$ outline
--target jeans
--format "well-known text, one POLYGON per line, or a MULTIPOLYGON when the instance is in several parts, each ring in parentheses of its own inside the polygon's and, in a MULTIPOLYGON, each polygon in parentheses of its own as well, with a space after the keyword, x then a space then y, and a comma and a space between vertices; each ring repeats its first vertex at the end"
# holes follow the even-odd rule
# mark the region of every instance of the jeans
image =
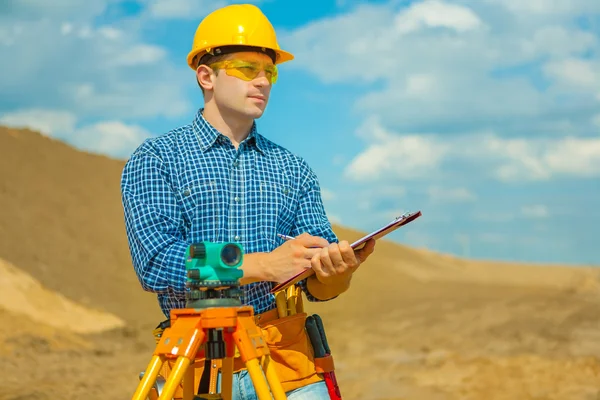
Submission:
MULTIPOLYGON (((258 400, 253 384, 253 383, 247 370, 243 370, 238 373, 233 373, 232 394, 232 400, 258 400)), ((287 392, 286 395, 289 400, 331 400, 326 385, 324 381, 321 381, 287 392)), ((217 382, 218 391, 221 392, 221 384, 220 373, 217 382)))

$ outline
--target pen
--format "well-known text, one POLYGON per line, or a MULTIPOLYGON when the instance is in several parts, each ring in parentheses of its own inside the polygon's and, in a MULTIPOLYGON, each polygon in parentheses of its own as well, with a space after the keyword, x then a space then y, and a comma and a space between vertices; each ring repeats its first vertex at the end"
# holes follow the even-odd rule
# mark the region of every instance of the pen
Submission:
POLYGON ((276 235, 282 239, 286 240, 290 240, 295 239, 294 237, 286 235, 280 234, 278 234, 276 235))

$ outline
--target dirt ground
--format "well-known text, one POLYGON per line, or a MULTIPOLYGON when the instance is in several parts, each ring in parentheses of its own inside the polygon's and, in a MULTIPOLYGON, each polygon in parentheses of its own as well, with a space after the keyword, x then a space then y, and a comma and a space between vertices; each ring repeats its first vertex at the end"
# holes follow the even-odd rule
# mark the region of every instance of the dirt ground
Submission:
MULTIPOLYGON (((455 258, 387 242, 377 244, 375 256, 356 273, 351 290, 330 303, 306 304, 309 312, 322 315, 334 357, 343 399, 519 400, 523 399, 600 400, 600 275, 597 268, 506 264, 455 258)), ((163 318, 153 295, 142 292, 130 264, 122 223, 118 183, 123 161, 85 154, 30 131, 0 130, 0 236, 0 400, 118 400, 131 398, 155 346, 151 330, 163 318)), ((352 240, 363 234, 336 226, 338 236, 352 240)))
MULTIPOLYGON (((477 287, 467 284, 429 284, 403 292, 393 305, 352 317, 331 314, 324 305, 319 313, 324 318, 344 399, 429 399, 436 400, 467 399, 600 399, 600 323, 598 319, 598 297, 552 290, 536 290, 499 287, 477 287)), ((0 391, 0 399, 129 399, 137 384, 137 374, 145 368, 154 346, 149 330, 120 328, 106 333, 82 336, 40 326, 4 313, 1 317, 19 328, 0 331, 2 339, 0 373, 3 379, 0 391)))

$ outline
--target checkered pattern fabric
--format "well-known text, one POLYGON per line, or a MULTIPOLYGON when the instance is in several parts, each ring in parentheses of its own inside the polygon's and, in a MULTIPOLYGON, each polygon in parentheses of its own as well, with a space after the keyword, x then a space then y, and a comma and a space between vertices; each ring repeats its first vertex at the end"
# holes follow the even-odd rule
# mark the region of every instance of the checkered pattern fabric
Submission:
MULTIPOLYGON (((294 236, 307 232, 333 242, 339 241, 332 230, 323 206, 318 179, 306 161, 260 135, 254 125, 247 139, 236 149, 228 138, 212 127, 203 117, 201 108, 192 123, 157 137, 147 139, 134 151, 124 167, 121 179, 121 187, 126 231, 134 268, 143 289, 157 294, 162 311, 168 317, 171 309, 185 307, 185 251, 189 244, 202 241, 242 243, 245 253, 269 252, 283 243, 276 233, 294 236)), ((276 307, 270 291, 273 282, 257 282, 243 286, 246 304, 252 305, 258 314, 276 307)), ((305 280, 300 284, 309 301, 319 301, 307 291, 305 280)))

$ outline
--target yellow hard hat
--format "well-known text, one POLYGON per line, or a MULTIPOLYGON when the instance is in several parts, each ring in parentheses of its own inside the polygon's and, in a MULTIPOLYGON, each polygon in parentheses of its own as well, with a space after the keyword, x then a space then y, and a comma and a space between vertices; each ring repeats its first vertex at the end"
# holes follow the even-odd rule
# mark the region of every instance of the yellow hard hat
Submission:
POLYGON ((216 10, 209 14, 201 21, 194 36, 192 48, 187 57, 187 63, 192 69, 196 70, 198 59, 207 53, 220 53, 220 48, 228 46, 251 46, 263 51, 270 50, 275 54, 275 65, 294 59, 292 54, 280 49, 273 26, 260 9, 252 4, 234 4, 216 10))

